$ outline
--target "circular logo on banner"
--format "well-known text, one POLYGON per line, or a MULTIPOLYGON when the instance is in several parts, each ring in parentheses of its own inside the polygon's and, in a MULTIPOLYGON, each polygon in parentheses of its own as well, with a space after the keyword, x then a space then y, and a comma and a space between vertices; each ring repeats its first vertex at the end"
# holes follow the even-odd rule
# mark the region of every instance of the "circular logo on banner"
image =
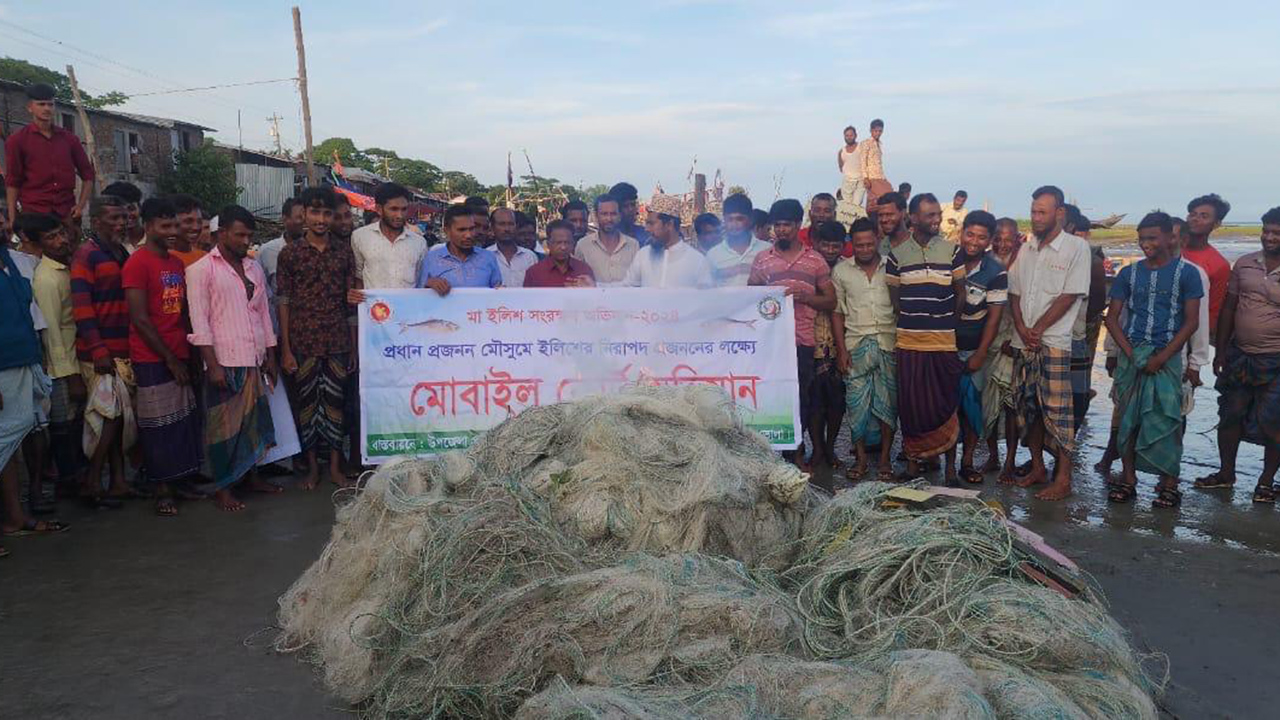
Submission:
POLYGON ((770 321, 774 320, 781 314, 782 306, 777 298, 771 296, 762 299, 758 304, 758 312, 762 318, 770 321))
POLYGON ((369 311, 371 319, 378 324, 384 323, 390 319, 392 315, 391 307, 385 301, 377 301, 371 306, 369 311))

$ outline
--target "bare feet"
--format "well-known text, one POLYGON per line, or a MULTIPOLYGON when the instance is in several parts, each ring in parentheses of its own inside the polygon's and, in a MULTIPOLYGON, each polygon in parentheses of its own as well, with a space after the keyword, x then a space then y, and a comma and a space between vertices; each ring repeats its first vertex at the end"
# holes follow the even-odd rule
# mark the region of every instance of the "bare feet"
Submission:
POLYGON ((1072 493, 1071 481, 1069 480, 1056 480, 1048 487, 1035 494, 1037 499, 1048 501, 1058 501, 1069 497, 1072 493))
POLYGON ((256 477, 248 481, 247 487, 251 492, 265 494, 279 494, 284 492, 283 488, 256 477))
POLYGON ((340 467, 335 466, 331 466, 328 473, 330 482, 335 485, 341 488, 352 487, 356 485, 356 481, 350 479, 341 471, 340 467))
POLYGON ((1015 466, 1011 463, 1006 463, 1003 467, 998 478, 998 483, 1011 485, 1016 483, 1015 470, 1015 466))
POLYGON ((213 499, 217 507, 221 510, 229 512, 238 512, 245 509, 245 505, 236 499, 229 489, 220 489, 214 493, 213 499))
MULTIPOLYGON (((1023 475, 1015 480, 1015 484, 1019 487, 1025 488, 1050 482, 1044 467, 1039 468, 1033 467, 1027 474, 1023 475)), ((1069 481, 1068 483, 1068 492, 1069 490, 1069 481)))
POLYGON ((1104 454, 1101 459, 1094 465, 1094 469, 1101 474, 1105 475, 1109 475, 1116 458, 1108 454, 1104 454))
POLYGON ((999 472, 1002 468, 1000 463, 995 457, 989 457, 986 463, 981 467, 979 471, 985 474, 988 473, 999 472))

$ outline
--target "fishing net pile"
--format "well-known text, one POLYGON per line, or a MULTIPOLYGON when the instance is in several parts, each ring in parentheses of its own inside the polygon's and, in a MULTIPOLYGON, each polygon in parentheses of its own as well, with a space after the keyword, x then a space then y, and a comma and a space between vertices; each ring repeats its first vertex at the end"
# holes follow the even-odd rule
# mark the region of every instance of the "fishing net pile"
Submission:
POLYGON ((618 395, 529 409, 483 435, 467 451, 385 465, 340 505, 331 539, 320 557, 280 599, 278 650, 302 653, 321 669, 327 688, 369 717, 813 718, 891 716, 1155 718, 1154 684, 1094 593, 1071 598, 1030 581, 1018 569, 1026 559, 996 512, 981 503, 956 503, 928 509, 885 508, 889 486, 869 482, 830 498, 808 487, 806 478, 776 458, 760 435, 745 429, 729 398, 715 387, 638 387, 618 395))

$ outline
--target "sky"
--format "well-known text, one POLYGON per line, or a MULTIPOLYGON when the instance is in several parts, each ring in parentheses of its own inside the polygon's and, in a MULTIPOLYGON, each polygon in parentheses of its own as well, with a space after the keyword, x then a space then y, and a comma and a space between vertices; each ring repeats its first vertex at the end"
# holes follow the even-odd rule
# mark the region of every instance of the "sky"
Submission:
MULTIPOLYGON (((1251 222, 1280 201, 1276 164, 1280 159, 1280 4, 1253 2, 952 2, 948 0, 833 2, 730 0, 649 0, 639 3, 559 2, 387 2, 304 2, 302 8, 315 143, 335 135, 471 173, 489 185, 504 182, 508 151, 518 175, 527 171, 522 152, 527 151, 538 174, 579 186, 630 180, 647 196, 659 182, 668 193, 691 190, 690 167, 747 188, 757 204, 837 189, 835 157, 846 124, 865 130, 877 116, 887 123, 883 143, 887 177, 944 199, 965 188, 972 208, 987 205, 999 215, 1027 216, 1032 188, 1056 183, 1093 218, 1160 208, 1180 215, 1192 196, 1217 191, 1234 205, 1227 222, 1251 222)), ((71 62, 87 90, 137 93, 295 77, 297 68, 289 3, 240 0, 154 3, 119 0, 109 6, 77 0, 48 3, 0 1, 0 53, 59 69, 71 62)), ((268 115, 279 113, 284 145, 302 148, 300 100, 293 82, 133 98, 124 110, 191 120, 214 128, 223 142, 270 148, 268 115)))

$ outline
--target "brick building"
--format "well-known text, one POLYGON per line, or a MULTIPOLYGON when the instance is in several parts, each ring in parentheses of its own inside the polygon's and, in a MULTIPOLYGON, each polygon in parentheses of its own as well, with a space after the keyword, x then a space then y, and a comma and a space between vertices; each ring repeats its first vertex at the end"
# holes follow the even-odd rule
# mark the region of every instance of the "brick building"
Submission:
MULTIPOLYGON (((86 108, 95 138, 96 150, 94 161, 100 188, 118 180, 129 181, 140 187, 146 195, 154 194, 156 183, 163 171, 172 167, 175 153, 197 146, 203 142, 205 132, 213 129, 183 121, 108 110, 86 108)), ((30 122, 24 86, 19 83, 0 79, 0 174, 5 166, 2 140, 30 122)), ((72 131, 84 141, 85 133, 74 105, 58 100, 55 107, 55 124, 72 131)))

